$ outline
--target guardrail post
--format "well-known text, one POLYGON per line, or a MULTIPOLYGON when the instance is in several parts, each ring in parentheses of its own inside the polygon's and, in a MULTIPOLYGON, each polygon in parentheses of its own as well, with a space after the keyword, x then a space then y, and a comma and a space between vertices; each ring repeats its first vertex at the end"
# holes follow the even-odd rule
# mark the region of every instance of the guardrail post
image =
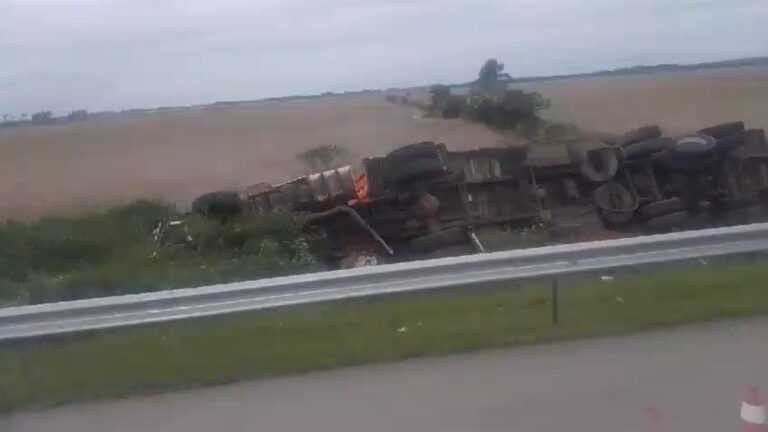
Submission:
POLYGON ((559 281, 556 277, 552 279, 552 320, 553 324, 557 325, 559 321, 559 306, 558 301, 559 281))

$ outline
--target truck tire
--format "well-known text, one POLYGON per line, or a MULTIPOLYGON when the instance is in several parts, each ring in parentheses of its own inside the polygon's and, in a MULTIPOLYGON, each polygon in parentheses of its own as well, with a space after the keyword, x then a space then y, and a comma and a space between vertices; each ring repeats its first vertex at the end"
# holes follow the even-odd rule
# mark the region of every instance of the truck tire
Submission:
POLYGON ((570 149, 571 159, 577 165, 579 171, 583 177, 593 182, 599 183, 611 180, 615 175, 618 170, 619 163, 616 151, 609 147, 590 150, 582 150, 570 149))
POLYGON ((689 171, 702 169, 714 163, 717 157, 716 149, 717 141, 710 136, 701 134, 694 134, 681 137, 670 141, 670 146, 663 152, 662 159, 667 167, 672 170, 689 171))
POLYGON ((458 244, 469 240, 467 234, 463 228, 456 227, 419 237, 411 241, 410 246, 413 251, 421 254, 433 252, 437 250, 458 244))
POLYGON ((690 154, 670 152, 668 149, 659 154, 659 161, 668 169, 672 171, 679 171, 683 172, 698 171, 710 166, 717 161, 717 154, 690 154))
POLYGON ((623 149, 624 156, 628 159, 632 159, 641 158, 663 150, 670 146, 670 138, 656 138, 653 139, 642 141, 627 145, 623 149))
POLYGON ((620 142, 622 146, 626 146, 640 142, 659 138, 662 136, 662 132, 659 126, 655 125, 649 125, 628 131, 622 135, 620 142))
POLYGON ((644 222, 642 226, 645 231, 656 233, 666 232, 683 226, 691 219, 688 213, 684 211, 680 211, 652 218, 644 222))
POLYGON ((225 221, 243 212, 244 208, 244 203, 237 192, 227 191, 218 191, 204 194, 195 199, 192 204, 192 213, 201 215, 205 217, 225 221))
POLYGON ((747 207, 754 206, 760 203, 760 195, 756 192, 749 193, 734 195, 719 199, 716 203, 718 210, 724 211, 728 211, 747 207))
POLYGON ((393 183, 403 183, 413 181, 425 180, 443 176, 447 173, 447 169, 441 158, 432 156, 421 156, 390 160, 388 164, 388 169, 390 172, 393 183))
POLYGON ((710 154, 716 146, 717 140, 710 135, 702 134, 689 134, 669 141, 669 149, 674 152, 685 154, 710 154))
POLYGON ((617 182, 608 182, 598 187, 593 193, 593 199, 597 207, 602 210, 607 212, 622 213, 633 212, 637 207, 637 199, 626 187, 617 182))
POLYGON ((442 152, 444 149, 441 145, 428 141, 421 142, 404 146, 394 150, 385 157, 391 159, 396 159, 416 157, 428 157, 435 156, 442 152))
POLYGON ((597 137, 600 142, 608 146, 619 146, 622 141, 622 137, 619 135, 611 133, 600 133, 597 137))
POLYGON ((743 121, 738 121, 734 122, 724 123, 705 128, 700 130, 699 133, 710 136, 716 139, 720 139, 728 136, 735 135, 741 133, 745 131, 745 125, 743 121))
POLYGON ((685 210, 686 206, 682 199, 675 197, 650 203, 645 205, 639 209, 639 214, 642 218, 647 220, 667 214, 678 212, 685 210))
POLYGON ((726 154, 735 149, 742 146, 747 142, 747 137, 744 132, 732 135, 717 139, 716 149, 718 153, 722 154, 726 154))

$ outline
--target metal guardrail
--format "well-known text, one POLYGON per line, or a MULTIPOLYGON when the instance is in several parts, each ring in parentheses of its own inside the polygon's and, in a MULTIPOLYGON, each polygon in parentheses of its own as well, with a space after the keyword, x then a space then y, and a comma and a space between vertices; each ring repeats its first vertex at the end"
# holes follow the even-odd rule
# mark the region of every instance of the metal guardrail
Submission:
POLYGON ((338 271, 293 276, 195 288, 8 308, 0 309, 0 341, 199 317, 377 295, 461 286, 475 286, 496 282, 545 276, 553 276, 623 267, 768 250, 768 222, 741 226, 603 241, 544 247, 338 271))

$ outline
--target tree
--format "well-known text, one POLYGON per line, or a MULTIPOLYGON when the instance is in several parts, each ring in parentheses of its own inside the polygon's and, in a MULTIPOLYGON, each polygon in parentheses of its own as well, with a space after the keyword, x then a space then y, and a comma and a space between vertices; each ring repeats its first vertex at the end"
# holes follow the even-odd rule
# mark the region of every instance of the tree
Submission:
POLYGON ((486 61, 480 69, 478 81, 478 85, 481 90, 487 92, 495 92, 499 87, 499 77, 504 69, 504 65, 493 58, 486 61))
POLYGON ((88 111, 83 109, 79 109, 81 110, 75 110, 70 112, 67 116, 67 120, 72 121, 80 121, 87 120, 88 116, 88 111))
POLYGON ((34 113, 31 118, 32 122, 35 123, 45 123, 49 122, 52 118, 52 112, 50 111, 43 111, 35 113, 34 113))

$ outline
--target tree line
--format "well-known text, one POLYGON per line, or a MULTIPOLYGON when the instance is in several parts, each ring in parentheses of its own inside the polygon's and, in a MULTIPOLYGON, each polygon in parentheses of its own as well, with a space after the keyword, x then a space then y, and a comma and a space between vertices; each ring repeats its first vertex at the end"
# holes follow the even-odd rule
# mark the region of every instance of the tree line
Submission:
POLYGON ((87 120, 89 117, 89 112, 84 109, 80 109, 71 111, 65 115, 57 117, 53 115, 53 111, 46 110, 30 114, 24 113, 17 116, 10 114, 3 114, 1 118, 0 127, 10 127, 28 125, 46 125, 59 124, 87 120))

